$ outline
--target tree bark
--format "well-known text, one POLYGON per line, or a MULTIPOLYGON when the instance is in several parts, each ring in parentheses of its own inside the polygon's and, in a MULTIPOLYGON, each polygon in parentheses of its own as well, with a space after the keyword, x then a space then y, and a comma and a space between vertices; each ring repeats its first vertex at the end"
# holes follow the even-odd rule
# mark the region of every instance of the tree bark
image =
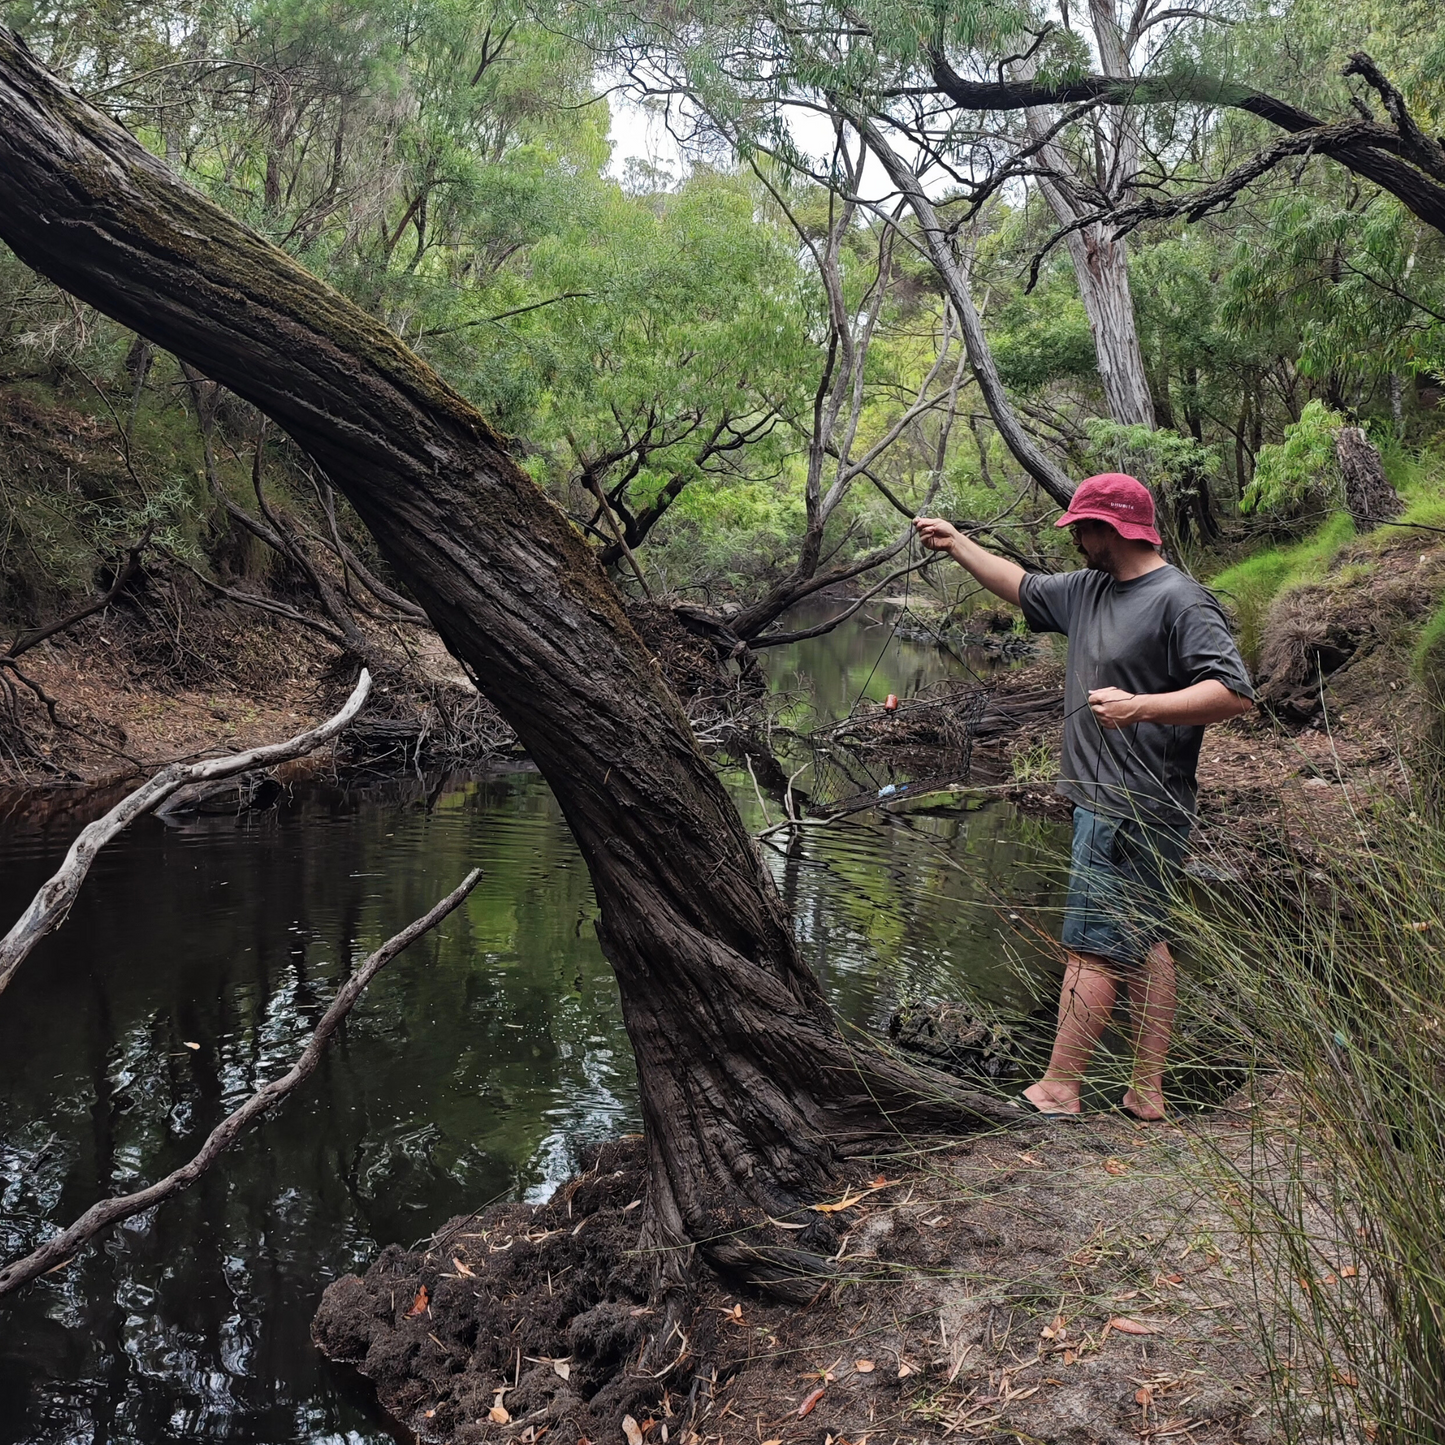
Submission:
MULTIPOLYGON (((1128 274, 1127 241, 1105 220, 1070 230, 1065 239, 1095 344, 1097 365, 1110 416, 1118 423, 1155 428, 1155 415, 1138 334, 1128 274)), ((1047 138, 1053 112, 1031 108, 1025 116, 1030 139, 1040 146, 1040 158, 1053 174, 1039 177, 1041 191, 1061 226, 1070 226, 1094 208, 1079 200, 1080 180, 1059 142, 1047 138)), ((1138 166, 1138 142, 1130 112, 1123 110, 1112 117, 1112 136, 1100 138, 1099 173, 1090 178, 1087 189, 1121 201, 1131 195, 1138 166)), ((1111 0, 1090 0, 1093 28, 1105 73, 1126 80, 1131 70, 1111 0)))
POLYGON ((1404 503, 1385 475, 1381 455, 1360 427, 1342 427, 1336 436, 1335 447, 1337 461, 1343 478, 1346 507, 1360 532, 1372 530, 1383 522, 1397 517, 1404 509, 1404 503))
POLYGON ((275 419, 333 478, 445 640, 518 734, 554 790, 589 867, 601 913, 598 935, 618 977, 624 1019, 636 1052, 650 1169, 646 1235, 663 1265, 678 1274, 690 1246, 735 1276, 794 1298, 812 1295, 828 1271, 816 1248, 832 1242, 824 1218, 791 1236, 769 1225, 835 1186, 841 1158, 910 1129, 1015 1117, 1017 1111, 845 1042, 817 981, 805 965, 757 850, 693 739, 687 720, 583 539, 519 468, 487 421, 378 322, 175 177, 162 162, 40 66, 13 34, 0 29, 0 234, 36 271, 204 371, 275 419))

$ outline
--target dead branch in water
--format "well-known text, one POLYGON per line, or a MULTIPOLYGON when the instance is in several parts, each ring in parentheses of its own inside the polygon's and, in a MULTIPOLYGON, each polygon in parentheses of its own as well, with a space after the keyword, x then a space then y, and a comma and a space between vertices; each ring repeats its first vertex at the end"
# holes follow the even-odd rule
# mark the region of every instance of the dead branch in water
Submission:
POLYGON ((470 893, 482 876, 480 868, 471 870, 462 883, 425 914, 381 946, 343 984, 290 1071, 261 1088, 212 1130, 202 1148, 189 1162, 143 1190, 98 1202, 68 1228, 31 1253, 0 1270, 0 1297, 69 1261, 79 1248, 111 1224, 147 1210, 195 1182, 235 1140, 249 1124, 284 1099, 316 1069, 325 1048, 367 985, 386 964, 452 912, 470 893))
POLYGON ((42 887, 17 922, 0 942, 0 993, 37 942, 65 918, 97 853, 106 843, 187 783, 211 781, 266 767, 306 755, 344 729, 358 715, 368 696, 372 685, 370 672, 363 668, 355 688, 344 707, 330 719, 283 742, 255 748, 240 754, 193 763, 174 763, 162 769, 103 816, 83 829, 69 850, 60 868, 42 887))

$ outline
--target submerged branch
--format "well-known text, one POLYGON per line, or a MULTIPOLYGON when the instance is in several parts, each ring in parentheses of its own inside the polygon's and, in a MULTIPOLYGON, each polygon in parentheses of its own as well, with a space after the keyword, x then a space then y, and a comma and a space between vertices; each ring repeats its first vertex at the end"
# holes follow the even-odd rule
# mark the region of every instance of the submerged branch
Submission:
POLYGON ((147 1188, 97 1203, 65 1230, 28 1255, 0 1270, 0 1297, 69 1262, 79 1248, 108 1226, 151 1208, 195 1182, 253 1121, 280 1102, 314 1072, 325 1048, 371 980, 383 967, 460 905, 482 877, 481 869, 472 869, 461 884, 424 915, 383 944, 344 982, 295 1063, 286 1074, 259 1089, 211 1131, 202 1148, 190 1161, 147 1188))

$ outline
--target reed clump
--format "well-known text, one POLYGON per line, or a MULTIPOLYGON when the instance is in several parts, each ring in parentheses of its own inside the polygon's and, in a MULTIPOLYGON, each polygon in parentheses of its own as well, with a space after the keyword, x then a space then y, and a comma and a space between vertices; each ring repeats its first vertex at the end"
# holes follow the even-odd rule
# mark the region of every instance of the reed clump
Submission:
POLYGON ((1374 1444, 1445 1441, 1445 887, 1445 816, 1436 787, 1399 797, 1361 796, 1336 786, 1335 805, 1282 855, 1290 861, 1267 884, 1255 879, 1195 889, 1179 903, 1179 937, 1189 939, 1191 993, 1185 1008, 1228 1036, 1246 1065, 1247 1085, 1234 1099, 1242 1128, 1196 1135, 1221 1195, 1251 1248, 1263 1341, 1286 1439, 1366 1440, 1374 1444))

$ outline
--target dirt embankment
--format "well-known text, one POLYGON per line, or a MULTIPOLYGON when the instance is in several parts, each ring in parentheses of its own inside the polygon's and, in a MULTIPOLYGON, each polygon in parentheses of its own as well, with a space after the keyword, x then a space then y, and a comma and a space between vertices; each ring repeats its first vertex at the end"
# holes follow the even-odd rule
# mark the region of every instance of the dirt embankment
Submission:
POLYGON ((588 1171, 543 1206, 503 1205, 446 1225, 423 1249, 387 1249, 363 1278, 347 1277, 328 1288, 312 1332, 330 1358, 355 1364, 373 1381, 384 1407, 422 1440, 464 1445, 582 1441, 741 1445, 1020 1437, 1082 1445, 1171 1437, 1206 1442, 1264 1441, 1269 1434, 1245 1244, 1215 1201, 1207 1163, 1243 1146, 1243 1119, 1225 1110, 1187 1132, 1098 1114, 1085 1123, 1039 1123, 957 1144, 944 1153, 872 1161, 829 1208, 846 1229, 838 1275, 805 1310, 775 1306, 701 1279, 687 1298, 660 1302, 649 1292, 651 1256, 637 1250, 642 1151, 634 1142, 604 1147, 588 1171))

